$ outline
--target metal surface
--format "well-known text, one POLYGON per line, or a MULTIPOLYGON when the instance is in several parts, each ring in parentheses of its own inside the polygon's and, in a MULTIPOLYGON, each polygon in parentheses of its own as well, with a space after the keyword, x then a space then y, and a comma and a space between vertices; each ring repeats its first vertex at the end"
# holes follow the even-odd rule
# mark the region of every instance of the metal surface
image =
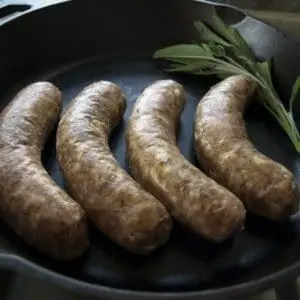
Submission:
MULTIPOLYGON (((28 274, 16 274, 0 271, 1 286, 0 295, 2 300, 38 300, 42 298, 44 300, 96 300, 98 299, 107 300, 102 297, 93 297, 85 295, 81 295, 75 292, 71 292, 66 289, 44 280, 33 278, 28 274)), ((261 293, 247 297, 234 297, 229 300, 299 300, 299 279, 298 281, 284 282, 277 288, 277 292, 273 290, 267 290, 261 293)))
POLYGON ((210 3, 213 5, 217 4, 226 7, 232 7, 235 11, 239 11, 245 15, 255 18, 273 26, 278 29, 300 40, 300 1, 288 0, 284 1, 280 0, 266 0, 262 1, 252 0, 194 0, 196 1, 210 3))
MULTIPOLYGON (((79 295, 78 293, 69 291, 56 285, 46 282, 48 281, 37 279, 32 279, 29 274, 16 274, 11 277, 10 285, 7 289, 6 297, 1 297, 2 300, 38 300, 42 298, 44 300, 54 300, 52 299, 61 300, 100 300, 98 299, 107 300, 100 296, 98 297, 92 297, 84 295, 79 295)), ((296 294, 295 297, 290 297, 291 293, 287 290, 281 297, 277 296, 274 290, 269 290, 262 293, 248 297, 238 298, 235 297, 230 300, 295 300, 299 300, 296 294)), ((0 276, 2 280, 2 278, 0 272, 0 276)))
MULTIPOLYGON (((120 164, 126 168, 124 137, 124 129, 133 103, 143 88, 157 79, 170 77, 151 58, 151 54, 158 48, 180 42, 189 42, 198 38, 198 34, 193 29, 193 22, 199 18, 209 19, 213 7, 187 0, 157 0, 147 1, 133 0, 123 1, 113 0, 107 1, 90 0, 65 2, 44 8, 32 8, 18 17, 4 22, 0 28, 0 40, 5 42, 0 44, 0 107, 4 106, 21 87, 35 80, 50 80, 63 91, 65 106, 83 86, 97 80, 112 80, 122 87, 127 97, 128 107, 122 123, 111 138, 111 147, 120 164)), ((300 265, 300 217, 296 217, 288 224, 278 225, 249 215, 245 231, 226 243, 213 246, 176 225, 171 241, 167 246, 148 258, 137 258, 118 248, 91 227, 92 246, 89 252, 77 262, 67 263, 55 262, 28 247, 4 224, 0 223, 0 264, 3 268, 30 272, 33 277, 42 278, 72 290, 106 299, 227 299, 256 293, 276 285, 284 279, 296 278, 300 265)), ((291 87, 300 70, 300 59, 297 59, 299 45, 268 26, 248 18, 237 26, 259 57, 274 57, 274 79, 278 90, 283 99, 288 99, 291 87)), ((300 181, 300 161, 291 144, 282 131, 261 108, 253 105, 247 114, 247 125, 252 140, 263 152, 286 165, 300 181)), ((195 163, 192 141, 193 116, 197 103, 214 81, 208 78, 175 75, 175 79, 183 83, 187 91, 188 101, 183 115, 178 138, 179 147, 185 156, 195 163)), ((59 184, 64 185, 55 157, 55 138, 54 134, 45 147, 43 158, 47 170, 59 184)))
POLYGON ((50 5, 54 5, 54 4, 66 2, 72 0, 20 0, 22 1, 16 0, 0 0, 0 25, 6 22, 31 11, 34 10, 50 5))

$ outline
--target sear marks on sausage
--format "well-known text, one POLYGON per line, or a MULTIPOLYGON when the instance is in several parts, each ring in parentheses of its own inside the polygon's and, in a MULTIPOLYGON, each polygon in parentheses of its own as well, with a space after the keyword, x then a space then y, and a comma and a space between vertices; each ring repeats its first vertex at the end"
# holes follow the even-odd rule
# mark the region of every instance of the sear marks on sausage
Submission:
POLYGON ((198 105, 195 120, 194 130, 195 134, 195 147, 200 165, 208 175, 237 195, 243 202, 249 211, 272 220, 278 221, 285 220, 295 211, 297 205, 296 196, 296 186, 293 179, 293 175, 283 166, 260 153, 249 140, 243 118, 244 110, 256 91, 256 84, 245 76, 232 76, 211 88, 198 105))
POLYGON ((173 80, 161 80, 146 88, 135 104, 129 123, 126 136, 128 161, 132 175, 145 189, 159 199, 165 206, 173 217, 188 228, 211 241, 219 242, 228 238, 235 232, 243 227, 245 212, 243 205, 238 198, 226 189, 208 177, 184 158, 176 144, 176 129, 180 116, 185 104, 185 97, 183 87, 173 80))
POLYGON ((141 254, 147 254, 166 243, 169 238, 172 227, 172 219, 159 201, 140 187, 118 164, 110 150, 108 141, 109 135, 122 118, 126 105, 124 96, 120 88, 115 84, 105 81, 101 81, 85 88, 71 103, 60 122, 57 137, 57 150, 60 165, 71 195, 80 203, 99 230, 116 243, 134 253, 141 254))
POLYGON ((41 153, 48 136, 58 120, 62 104, 60 91, 53 85, 47 82, 39 82, 30 85, 19 92, 9 105, 3 111, 0 116, 0 209, 2 218, 14 229, 17 234, 29 244, 44 253, 58 259, 69 260, 79 257, 87 248, 88 244, 87 224, 85 214, 79 205, 74 201, 58 186, 54 182, 43 167, 41 161, 41 153))

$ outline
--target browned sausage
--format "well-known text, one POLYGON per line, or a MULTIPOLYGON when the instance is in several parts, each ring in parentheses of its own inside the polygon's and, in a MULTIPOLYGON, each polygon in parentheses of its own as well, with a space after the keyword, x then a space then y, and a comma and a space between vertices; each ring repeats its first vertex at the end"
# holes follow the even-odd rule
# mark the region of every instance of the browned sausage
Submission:
POLYGON ((27 243, 44 253, 59 259, 68 260, 78 257, 88 248, 87 224, 84 212, 79 205, 68 196, 61 188, 57 186, 42 166, 41 159, 41 152, 47 138, 57 121, 61 110, 61 93, 55 86, 47 82, 38 82, 23 89, 4 110, 0 116, 0 209, 2 217, 27 243))
POLYGON ((85 88, 72 102, 60 122, 57 137, 57 150, 60 164, 70 192, 73 196, 82 206, 98 228, 107 236, 118 244, 130 251, 139 254, 147 254, 167 242, 172 226, 172 220, 163 206, 160 202, 141 188, 119 165, 113 156, 109 148, 108 137, 114 127, 118 124, 122 117, 126 106, 124 95, 118 86, 109 82, 101 81, 85 88))
POLYGON ((207 174, 237 195, 244 203, 248 210, 272 220, 284 220, 295 211, 296 205, 295 191, 296 187, 292 175, 286 168, 263 155, 255 148, 248 138, 243 118, 243 114, 246 106, 250 101, 253 96, 256 89, 256 84, 243 76, 233 76, 214 86, 204 97, 199 104, 197 109, 195 121, 195 146, 199 162, 207 174))
POLYGON ((126 137, 127 141, 127 153, 131 171, 135 179, 148 191, 154 195, 165 205, 172 216, 190 229, 212 241, 222 241, 243 227, 245 214, 244 207, 237 197, 205 175, 185 159, 176 146, 176 128, 185 103, 184 91, 181 85, 171 80, 161 80, 146 88, 135 104, 129 124, 126 137))

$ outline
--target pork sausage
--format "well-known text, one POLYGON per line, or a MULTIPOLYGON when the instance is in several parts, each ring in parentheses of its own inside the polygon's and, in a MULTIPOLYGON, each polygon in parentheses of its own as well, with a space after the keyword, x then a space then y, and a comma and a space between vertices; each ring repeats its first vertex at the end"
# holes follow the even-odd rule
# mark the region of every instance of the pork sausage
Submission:
POLYGON ((0 209, 2 218, 14 229, 17 234, 29 244, 44 253, 58 259, 70 260, 78 257, 88 248, 87 224, 85 214, 79 205, 74 201, 58 186, 54 182, 43 167, 41 160, 41 153, 49 133, 56 124, 62 107, 61 93, 55 86, 48 82, 39 82, 32 84, 20 91, 12 101, 3 111, 0 116, 0 209))
POLYGON ((162 202, 173 217, 185 226, 209 240, 217 242, 225 240, 235 232, 243 227, 245 212, 243 205, 237 197, 208 177, 184 158, 176 144, 176 129, 180 116, 185 104, 185 97, 183 87, 178 83, 172 80, 160 80, 146 88, 135 104, 129 123, 126 136, 128 161, 132 175, 145 189, 156 197, 162 202))
POLYGON ((243 118, 244 110, 253 97, 256 89, 256 84, 245 76, 232 76, 213 87, 200 102, 197 108, 194 127, 195 137, 195 147, 198 159, 205 172, 219 183, 226 187, 241 199, 249 211, 272 220, 279 221, 285 219, 296 210, 296 186, 293 179, 293 175, 283 166, 260 153, 249 140, 243 118))
POLYGON ((126 105, 124 96, 120 88, 111 82, 101 81, 88 86, 74 99, 60 121, 57 136, 57 149, 59 161, 71 195, 80 203, 99 230, 116 243, 134 253, 141 254, 146 254, 165 244, 169 237, 172 226, 172 219, 159 201, 140 187, 118 164, 110 150, 108 141, 109 135, 122 118, 126 105))

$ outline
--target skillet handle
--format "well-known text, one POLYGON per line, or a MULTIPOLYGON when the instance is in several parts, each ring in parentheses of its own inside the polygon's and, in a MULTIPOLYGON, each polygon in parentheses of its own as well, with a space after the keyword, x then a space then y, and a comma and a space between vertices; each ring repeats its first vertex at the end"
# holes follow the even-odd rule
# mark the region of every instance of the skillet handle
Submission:
POLYGON ((13 18, 17 15, 30 9, 31 9, 31 5, 27 4, 9 4, 5 2, 3 4, 1 1, 0 6, 0 25, 6 21, 7 21, 12 18, 13 18))
POLYGON ((44 7, 54 5, 58 3, 61 3, 70 1, 72 0, 0 0, 0 25, 1 25, 21 15, 25 14, 30 11, 44 7))
POLYGON ((243 10, 231 5, 227 4, 227 1, 215 0, 192 0, 202 5, 208 5, 212 7, 214 12, 226 23, 231 26, 235 26, 244 21, 248 18, 248 17, 247 13, 243 10))
MULTIPOLYGON (((246 21, 247 18, 252 18, 264 23, 284 33, 286 33, 298 39, 300 38, 300 5, 295 3, 300 1, 284 1, 288 3, 282 4, 278 1, 278 7, 272 8, 271 2, 275 1, 264 1, 268 3, 264 3, 263 1, 253 1, 237 0, 233 1, 229 0, 192 0, 194 1, 214 6, 216 10, 222 9, 221 10, 230 8, 232 10, 230 15, 224 14, 219 14, 224 21, 232 25, 237 22, 232 21, 236 16, 234 15, 240 14, 244 14, 244 18, 241 16, 239 20, 235 20, 239 23, 246 21), (233 10, 235 12, 232 14, 233 10)), ((283 0, 280 2, 284 3, 283 0)))

